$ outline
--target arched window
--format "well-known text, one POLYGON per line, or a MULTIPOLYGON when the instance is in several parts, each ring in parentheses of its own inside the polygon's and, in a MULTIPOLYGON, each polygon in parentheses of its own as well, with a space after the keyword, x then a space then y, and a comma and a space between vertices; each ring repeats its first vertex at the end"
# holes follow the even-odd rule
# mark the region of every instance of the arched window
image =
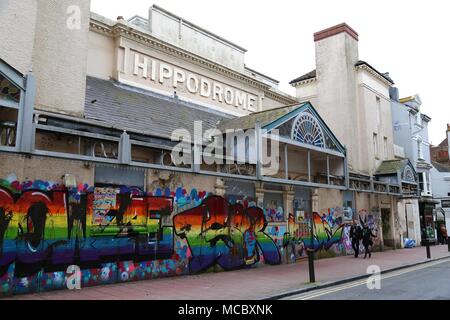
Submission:
POLYGON ((322 129, 319 123, 315 117, 311 114, 307 112, 302 112, 296 117, 292 130, 292 139, 302 143, 315 146, 321 148, 326 148, 325 137, 322 129))
POLYGON ((404 180, 407 181, 412 182, 416 182, 416 179, 414 173, 411 168, 412 167, 406 166, 404 170, 403 177, 404 180))

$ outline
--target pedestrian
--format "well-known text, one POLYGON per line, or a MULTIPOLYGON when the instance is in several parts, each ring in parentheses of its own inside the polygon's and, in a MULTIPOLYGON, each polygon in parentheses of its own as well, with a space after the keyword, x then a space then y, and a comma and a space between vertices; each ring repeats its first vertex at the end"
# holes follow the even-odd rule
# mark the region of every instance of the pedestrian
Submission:
POLYGON ((445 226, 445 224, 441 224, 440 229, 442 242, 440 243, 445 244, 448 242, 448 234, 447 230, 445 226))
POLYGON ((359 254, 360 242, 362 238, 362 230, 361 226, 356 224, 355 220, 353 223, 353 224, 350 229, 350 238, 352 243, 352 247, 354 251, 354 254, 355 258, 358 258, 359 254))
POLYGON ((370 250, 373 245, 372 237, 376 238, 378 236, 373 234, 371 229, 369 229, 369 227, 367 223, 365 224, 364 225, 362 239, 363 245, 365 249, 365 254, 364 259, 368 258, 367 257, 368 254, 369 256, 369 258, 371 258, 371 254, 370 250))

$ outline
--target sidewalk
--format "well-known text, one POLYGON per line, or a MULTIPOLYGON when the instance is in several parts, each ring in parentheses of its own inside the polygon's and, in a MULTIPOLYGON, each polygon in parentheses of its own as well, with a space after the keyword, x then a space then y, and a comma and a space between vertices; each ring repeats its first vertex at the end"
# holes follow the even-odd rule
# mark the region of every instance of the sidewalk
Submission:
MULTIPOLYGON (((135 300, 231 300, 235 299, 246 300, 255 300, 274 296, 288 292, 310 287, 307 260, 296 264, 275 266, 268 266, 255 269, 205 274, 190 276, 169 278, 88 288, 77 291, 56 291, 30 295, 16 296, 9 299, 28 300, 135 300)), ((382 271, 427 261, 425 247, 389 251, 380 253, 373 253, 371 259, 364 260, 361 256, 358 260, 351 256, 320 260, 315 262, 315 269, 317 285, 365 275, 368 265, 379 265, 382 271)), ((447 246, 440 245, 431 247, 432 260, 450 256, 447 246)))

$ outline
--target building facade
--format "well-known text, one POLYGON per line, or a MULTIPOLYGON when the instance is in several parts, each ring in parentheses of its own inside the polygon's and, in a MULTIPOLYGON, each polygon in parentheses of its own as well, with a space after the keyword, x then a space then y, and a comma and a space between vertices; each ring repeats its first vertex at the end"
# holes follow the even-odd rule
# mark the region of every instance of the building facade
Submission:
MULTIPOLYGON (((16 29, 1 35, 0 62, 0 283, 2 296, 65 288, 76 270, 81 272, 81 286, 87 286, 213 271, 230 270, 293 262, 306 256, 307 247, 324 256, 352 253, 348 225, 358 218, 381 232, 378 247, 399 244, 396 226, 396 199, 406 192, 408 184, 402 172, 383 171, 377 176, 374 168, 393 157, 392 135, 387 122, 375 124, 374 132, 389 139, 368 168, 363 154, 367 151, 350 140, 320 99, 299 99, 280 92, 276 80, 245 66, 245 49, 157 6, 151 6, 148 17, 110 20, 89 11, 89 1, 8 1, 0 16, 16 29)), ((380 92, 380 119, 391 114, 385 102, 391 80, 377 73, 366 64, 360 64, 350 77, 368 79, 380 92)), ((339 105, 358 101, 347 86, 348 101, 333 97, 339 105)), ((359 98, 371 99, 372 91, 362 87, 359 98)), ((358 127, 373 116, 361 114, 358 127)))
MULTIPOLYGON (((394 83, 387 73, 381 73, 368 63, 359 59, 357 32, 344 23, 314 34, 316 53, 316 69, 292 81, 291 84, 296 88, 297 98, 301 101, 311 101, 339 139, 346 147, 348 156, 349 188, 343 200, 352 199, 352 206, 356 212, 369 209, 379 230, 379 246, 394 248, 402 246, 402 239, 406 227, 403 219, 404 215, 399 212, 399 203, 404 196, 417 194, 417 181, 415 175, 410 176, 411 165, 395 159, 394 150, 394 136, 392 126, 391 102, 389 92, 394 83)), ((331 199, 328 191, 318 196, 331 199)))
POLYGON ((436 242, 436 237, 435 231, 436 227, 434 211, 435 202, 432 200, 433 196, 430 171, 432 167, 431 165, 430 146, 428 132, 428 127, 431 120, 429 117, 421 112, 422 101, 418 95, 405 98, 399 99, 397 88, 392 88, 391 91, 394 138, 395 145, 398 150, 397 157, 409 159, 415 171, 418 176, 420 193, 417 197, 412 196, 406 199, 404 204, 402 204, 404 215, 408 225, 406 237, 413 239, 418 243, 425 240, 436 242))
POLYGON ((450 167, 449 146, 448 142, 450 139, 450 125, 447 125, 446 138, 437 146, 431 148, 432 167, 431 172, 431 176, 433 192, 433 198, 436 202, 436 230, 437 236, 440 236, 439 229, 440 224, 445 224, 447 229, 450 227, 450 167))

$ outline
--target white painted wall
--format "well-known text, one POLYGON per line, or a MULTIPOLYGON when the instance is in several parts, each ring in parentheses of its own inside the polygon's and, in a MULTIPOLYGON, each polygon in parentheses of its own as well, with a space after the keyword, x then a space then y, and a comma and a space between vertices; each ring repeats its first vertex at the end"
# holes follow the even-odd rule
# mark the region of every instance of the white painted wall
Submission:
POLYGON ((360 154, 360 161, 359 166, 366 172, 373 174, 384 160, 390 160, 394 158, 394 144, 391 109, 391 102, 386 94, 387 86, 381 84, 364 70, 359 70, 358 74, 363 73, 367 74, 360 78, 366 82, 359 83, 359 102, 358 106, 360 118, 358 131, 361 138, 360 145, 358 151, 360 154), (375 155, 375 149, 373 145, 374 133, 377 133, 377 139, 378 151, 375 155), (387 138, 387 149, 385 146, 384 138, 387 138), (372 84, 369 88, 368 84, 372 84))
POLYGON ((38 0, 38 10, 35 34, 33 60, 34 72, 36 76, 36 108, 46 110, 81 116, 84 111, 84 104, 86 84, 86 70, 88 46, 88 35, 90 16, 90 0, 38 0), (69 6, 76 6, 79 10, 81 21, 79 29, 70 29, 67 23, 74 14, 68 12, 69 6))
POLYGON ((401 228, 402 233, 404 238, 408 237, 410 239, 415 240, 417 245, 420 245, 421 239, 420 221, 419 206, 417 199, 403 199, 398 202, 398 211, 401 228))
POLYGON ((307 83, 300 85, 299 84, 296 88, 296 95, 297 97, 301 97, 301 101, 303 102, 308 101, 317 101, 317 93, 318 95, 317 82, 315 81, 307 83))
POLYGON ((103 79, 108 79, 112 78, 114 74, 115 58, 115 43, 113 39, 104 35, 91 31, 89 34, 89 45, 88 50, 87 71, 87 75, 103 79))
POLYGON ((32 67, 32 59, 35 33, 35 29, 37 10, 37 0, 0 0, 0 20, 3 27, 0 33, 0 58, 23 74, 28 73, 32 67))
POLYGON ((348 163, 351 170, 359 171, 359 149, 360 145, 357 125, 357 120, 358 112, 357 107, 356 74, 354 66, 358 60, 358 44, 356 40, 346 33, 342 33, 316 42, 316 61, 317 83, 317 92, 318 98, 315 107, 341 143, 347 147, 348 153, 348 163))
POLYGON ((244 72, 244 59, 245 51, 233 45, 206 31, 199 28, 188 22, 183 22, 177 17, 161 10, 155 7, 150 7, 150 22, 151 34, 157 38, 186 50, 193 53, 240 72, 244 72))
POLYGON ((435 199, 448 198, 448 193, 450 193, 450 172, 441 172, 437 170, 434 166, 431 170, 431 179, 432 183, 433 195, 435 199))

